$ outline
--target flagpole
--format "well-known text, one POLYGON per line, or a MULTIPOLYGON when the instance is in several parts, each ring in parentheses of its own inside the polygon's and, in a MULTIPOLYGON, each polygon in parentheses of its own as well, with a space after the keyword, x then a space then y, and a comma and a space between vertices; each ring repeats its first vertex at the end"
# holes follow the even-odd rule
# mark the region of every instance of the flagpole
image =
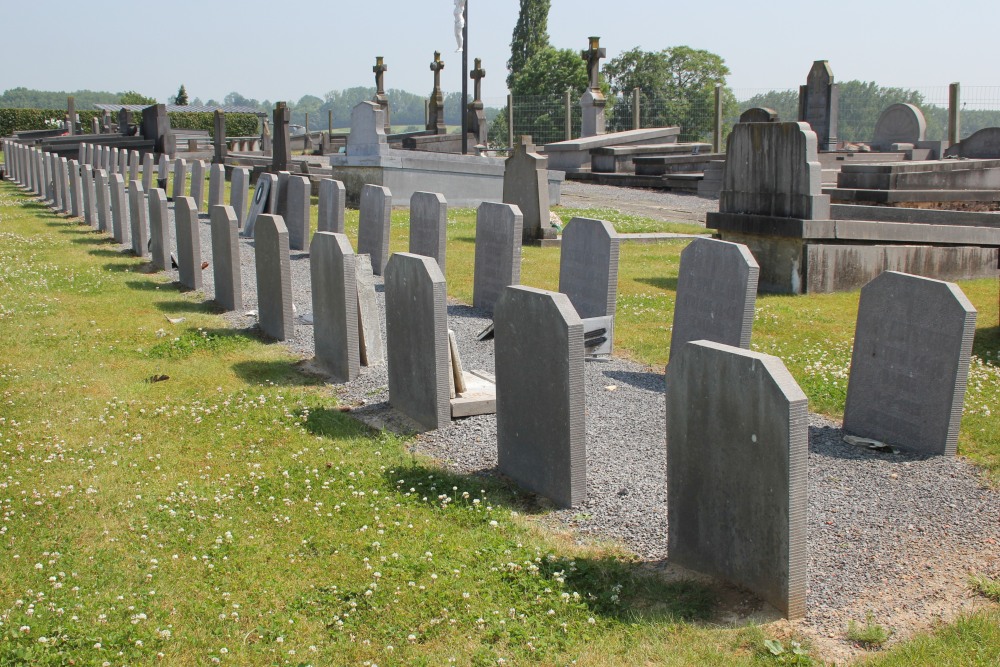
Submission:
POLYGON ((462 61, 462 105, 461 112, 462 154, 468 154, 468 45, 468 10, 469 0, 465 0, 463 8, 463 38, 462 61))

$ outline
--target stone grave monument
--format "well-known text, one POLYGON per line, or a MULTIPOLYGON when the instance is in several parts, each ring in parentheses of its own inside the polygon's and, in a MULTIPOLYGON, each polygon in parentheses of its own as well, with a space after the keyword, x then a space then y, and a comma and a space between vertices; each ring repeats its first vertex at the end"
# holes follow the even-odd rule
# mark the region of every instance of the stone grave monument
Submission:
POLYGON ((333 179, 324 178, 320 180, 318 200, 318 231, 332 232, 341 234, 345 233, 344 215, 346 200, 346 191, 343 183, 333 179))
POLYGON ((607 101, 600 87, 599 72, 600 60, 606 57, 606 49, 601 47, 599 43, 600 37, 592 35, 589 39, 589 49, 581 51, 581 58, 587 62, 588 82, 588 87, 581 98, 580 102, 582 113, 581 137, 587 137, 605 134, 605 109, 607 101))
POLYGON ((202 290, 202 267, 201 244, 198 217, 198 210, 192 197, 177 197, 174 203, 175 231, 177 251, 177 264, 180 284, 190 290, 202 290))
POLYGON ((838 146, 838 129, 839 85, 834 82, 834 75, 827 60, 814 61, 807 78, 807 84, 800 86, 799 101, 799 121, 808 123, 817 137, 819 151, 835 151, 838 146))
POLYGON ((388 68, 384 63, 384 56, 376 56, 376 63, 373 67, 373 73, 375 74, 376 88, 376 92, 372 101, 378 105, 383 112, 384 126, 384 134, 391 134, 391 128, 390 115, 391 113, 389 101, 384 88, 384 75, 388 68))
POLYGON ((926 121, 923 114, 919 108, 911 104, 893 104, 884 110, 880 116, 875 126, 871 146, 877 150, 892 151, 915 147, 919 143, 925 141, 926 127, 926 121))
POLYGON ((238 236, 238 220, 232 207, 221 205, 214 205, 209 209, 212 245, 212 260, 215 292, 214 301, 226 311, 240 310, 243 308, 242 277, 238 236))
POLYGON ((290 338, 294 332, 293 309, 288 232, 281 217, 269 214, 260 214, 257 219, 255 234, 255 267, 258 301, 258 322, 263 334, 280 341, 290 338))
POLYGON ((522 136, 516 146, 512 155, 505 160, 503 190, 503 203, 517 205, 523 216, 522 243, 554 241, 557 235, 555 231, 550 225, 550 207, 548 181, 547 158, 537 153, 530 136, 522 136))
POLYGON ((492 313, 502 292, 507 286, 520 284, 520 273, 523 218, 518 206, 485 202, 477 209, 476 237, 474 263, 473 307, 492 313))
POLYGON ((447 203, 440 193, 415 192, 410 199, 409 253, 430 257, 436 261, 442 273, 446 275, 447 207, 447 203))
POLYGON ((357 377, 360 371, 360 362, 357 269, 354 252, 347 237, 342 233, 319 231, 311 237, 310 256, 315 362, 337 382, 348 382, 357 377))
POLYGON ((430 63, 430 68, 434 75, 434 86, 430 96, 428 108, 428 118, 426 126, 426 130, 430 131, 436 134, 447 134, 447 129, 444 118, 444 98, 440 83, 441 71, 445 68, 445 63, 441 60, 439 51, 434 51, 434 60, 430 63))
POLYGON ((383 275, 389 256, 391 203, 392 199, 391 192, 385 187, 367 184, 362 188, 359 217, 358 254, 370 254, 372 267, 375 275, 383 275))

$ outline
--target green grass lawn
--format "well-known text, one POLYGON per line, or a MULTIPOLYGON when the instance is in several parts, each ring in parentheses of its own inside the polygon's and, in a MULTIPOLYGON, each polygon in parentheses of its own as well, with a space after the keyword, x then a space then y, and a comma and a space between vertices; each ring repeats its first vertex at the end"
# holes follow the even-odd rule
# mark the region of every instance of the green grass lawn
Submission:
MULTIPOLYGON (((45 209, 5 182, 0 188, 0 377, 0 665, 273 665, 566 665, 788 665, 765 647, 767 638, 788 642, 787 632, 768 627, 716 627, 714 590, 692 582, 664 582, 615 548, 583 548, 540 529, 532 517, 542 511, 523 495, 493 479, 448 474, 407 453, 402 438, 366 429, 339 411, 331 390, 303 372, 284 348, 229 329, 199 295, 183 294, 139 260, 122 254, 107 238, 45 209)), ((754 337, 757 348, 783 356, 817 409, 837 414, 844 397, 823 375, 838 377, 847 361, 857 294, 805 298, 761 297, 754 337)), ((666 358, 680 242, 622 247, 618 347, 640 362, 661 367, 666 358)), ((996 419, 982 407, 997 404, 996 284, 974 282, 961 284, 980 311, 980 327, 960 451, 997 469, 996 419)), ((963 619, 877 656, 872 664, 994 664, 1000 652, 1000 615, 994 610, 963 619)), ((474 211, 449 212, 448 284, 453 298, 471 301, 474 211)), ((527 284, 556 288, 558 249, 525 248, 522 280, 527 284)), ((406 249, 406 214, 393 213, 393 250, 406 249)), ((348 234, 356 242, 357 211, 348 211, 348 234)), ((656 226, 638 218, 639 229, 656 226)))

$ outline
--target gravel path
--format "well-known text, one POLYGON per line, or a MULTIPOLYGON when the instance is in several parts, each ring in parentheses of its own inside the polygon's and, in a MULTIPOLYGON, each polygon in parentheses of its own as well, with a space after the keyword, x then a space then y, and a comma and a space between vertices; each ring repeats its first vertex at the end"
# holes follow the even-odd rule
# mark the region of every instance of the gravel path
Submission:
MULTIPOLYGON (((895 633, 894 641, 978 603, 965 584, 971 572, 1000 576, 1000 493, 982 487, 978 471, 962 459, 875 453, 843 443, 839 424, 811 414, 809 431, 808 590, 806 619, 793 625, 814 640, 826 659, 848 659, 859 651, 843 637, 849 621, 864 622, 867 611, 895 633)), ((622 359, 586 363, 588 500, 582 507, 543 514, 541 522, 573 530, 580 541, 609 540, 621 543, 656 567, 663 567, 667 552, 664 388, 663 373, 622 359)), ((496 464, 496 417, 482 416, 455 421, 449 426, 415 438, 411 449, 434 457, 451 470, 463 473, 488 473, 496 464)), ((336 388, 343 402, 357 406, 352 412, 366 421, 394 425, 388 402, 386 368, 363 368, 359 379, 336 388)), ((483 313, 463 304, 449 303, 449 327, 455 331, 466 369, 494 370, 493 341, 477 342, 474 335, 490 321, 483 313)), ((308 255, 292 250, 292 291, 299 316, 311 310, 308 255)), ((257 310, 252 240, 241 240, 244 311, 257 310)), ((285 344, 306 359, 313 355, 312 328, 297 318, 294 336, 285 344)), ((207 216, 202 216, 202 256, 210 260, 211 245, 207 216)), ((254 327, 255 320, 243 312, 226 315, 236 328, 254 327)), ((205 296, 214 293, 211 266, 203 274, 205 296)), ((380 277, 376 279, 384 329, 384 300, 380 277)))

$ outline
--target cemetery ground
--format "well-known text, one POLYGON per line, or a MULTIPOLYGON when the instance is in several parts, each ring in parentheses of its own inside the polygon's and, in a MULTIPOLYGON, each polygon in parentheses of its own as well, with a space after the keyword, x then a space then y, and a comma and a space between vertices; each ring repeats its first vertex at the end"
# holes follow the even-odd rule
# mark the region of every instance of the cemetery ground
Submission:
MULTIPOLYGON (((307 373, 288 349, 227 326, 201 294, 186 294, 103 236, 52 212, 5 182, 0 185, 0 461, 0 664, 501 664, 802 664, 809 659, 791 652, 791 641, 805 638, 790 624, 726 624, 739 610, 739 593, 695 580, 664 580, 614 544, 579 544, 569 535, 546 529, 539 503, 493 477, 452 474, 409 452, 407 438, 369 430, 339 410, 333 389, 307 373)), ((836 417, 842 413, 858 294, 758 298, 753 348, 781 356, 810 399, 810 410, 836 417)), ((687 240, 622 246, 616 349, 661 371, 667 356, 679 255, 687 240)), ((997 597, 996 571, 981 577, 964 592, 978 609, 937 625, 924 618, 916 636, 880 617, 858 618, 852 634, 858 643, 879 638, 878 625, 908 637, 865 664, 995 664, 1000 654, 1000 613, 979 590, 997 597)), ((960 283, 980 313, 958 452, 982 466, 982 485, 1000 485, 1000 376, 996 281, 960 283)), ((449 211, 448 281, 451 298, 470 303, 475 213, 449 211)), ((558 249, 524 248, 522 283, 554 289, 558 281, 558 249)), ((619 231, 702 231, 690 225, 665 226, 650 220, 589 211, 587 217, 609 217, 619 231)), ((406 213, 393 211, 392 250, 406 250, 406 213)), ((356 241, 357 211, 348 211, 348 235, 356 241)), ((823 646, 805 643, 816 662, 824 657, 823 646)))

